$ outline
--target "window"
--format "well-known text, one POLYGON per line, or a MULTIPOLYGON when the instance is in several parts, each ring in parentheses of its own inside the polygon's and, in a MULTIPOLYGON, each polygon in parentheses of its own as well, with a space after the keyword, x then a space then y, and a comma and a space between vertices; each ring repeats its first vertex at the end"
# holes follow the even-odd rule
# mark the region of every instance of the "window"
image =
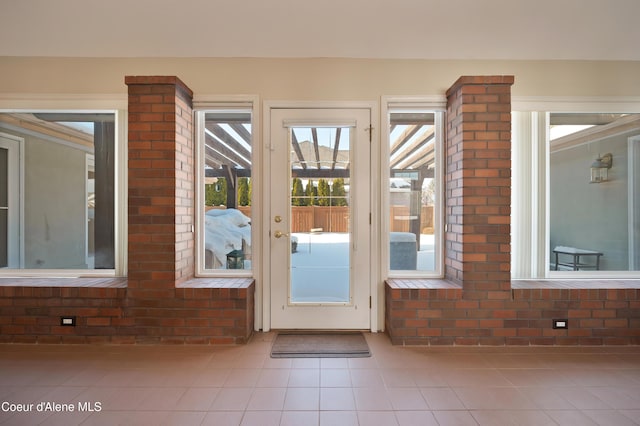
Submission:
POLYGON ((7 270, 29 270, 66 271, 115 271, 117 266, 116 245, 116 114, 112 112, 50 112, 0 112, 0 268, 7 270))
POLYGON ((584 277, 632 277, 640 268, 640 130, 640 114, 619 113, 563 112, 545 113, 514 113, 514 195, 513 278, 538 278, 567 276, 584 277), (528 170, 527 161, 534 165, 528 170))
POLYGON ((252 210, 252 110, 247 108, 232 109, 222 108, 198 112, 198 137, 200 149, 200 171, 199 186, 201 205, 199 249, 199 270, 203 273, 219 272, 230 273, 252 269, 252 228, 251 224, 252 210))
POLYGON ((387 194, 388 224, 388 255, 387 259, 390 275, 405 275, 436 276, 440 275, 441 247, 441 175, 440 148, 442 144, 442 128, 443 112, 418 109, 388 108, 388 184, 385 190, 387 194))

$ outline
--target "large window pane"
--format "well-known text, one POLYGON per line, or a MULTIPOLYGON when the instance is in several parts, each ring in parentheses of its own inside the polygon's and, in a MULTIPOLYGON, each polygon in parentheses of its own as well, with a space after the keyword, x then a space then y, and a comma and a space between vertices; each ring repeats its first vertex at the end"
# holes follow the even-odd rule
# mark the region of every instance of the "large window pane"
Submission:
POLYGON ((251 199, 252 187, 251 164, 252 140, 251 112, 246 110, 220 110, 205 112, 202 133, 204 144, 204 239, 204 270, 251 269, 251 199))
POLYGON ((8 149, 0 146, 0 268, 8 267, 8 186, 8 149))
POLYGON ((551 271, 560 270, 591 271, 595 270, 612 271, 640 270, 640 114, 574 114, 552 113, 550 117, 549 174, 549 209, 550 267, 551 271))
POLYGON ((435 272, 436 268, 436 240, 435 236, 436 188, 436 113, 415 111, 392 111, 389 115, 389 163, 390 167, 389 196, 389 270, 397 270, 435 272))
POLYGON ((14 212, 8 229, 25 229, 17 245, 9 246, 9 257, 21 256, 20 263, 26 269, 115 269, 114 193, 115 141, 115 113, 61 113, 0 113, 0 131, 24 140, 22 159, 16 167, 22 168, 9 180, 10 190, 22 198, 18 203, 23 209, 10 204, 9 211, 14 212))

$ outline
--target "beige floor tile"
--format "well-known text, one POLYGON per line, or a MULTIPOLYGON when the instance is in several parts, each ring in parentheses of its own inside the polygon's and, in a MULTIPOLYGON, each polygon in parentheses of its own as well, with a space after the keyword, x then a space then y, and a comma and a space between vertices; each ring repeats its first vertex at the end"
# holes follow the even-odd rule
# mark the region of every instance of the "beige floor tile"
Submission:
POLYGON ((349 368, 354 369, 368 369, 377 368, 378 366, 376 359, 373 357, 361 357, 357 358, 349 358, 348 361, 349 368))
POLYGON ((358 416, 356 411, 320 411, 320 426, 359 426, 358 416))
POLYGON ((556 422, 543 412, 530 410, 483 410, 479 411, 471 411, 471 414, 478 424, 482 426, 542 426, 556 426, 556 422))
POLYGON ((255 388, 246 409, 250 411, 282 411, 284 404, 286 392, 287 388, 255 388))
POLYGON ((290 372, 288 386, 291 387, 320 387, 320 369, 292 369, 290 372))
POLYGON ((243 411, 217 411, 215 412, 208 412, 205 416, 202 422, 202 426, 238 426, 241 424, 244 413, 243 411))
POLYGON ((384 388, 385 384, 381 374, 378 369, 351 369, 350 371, 352 386, 355 387, 380 388, 384 388))
POLYGON ((591 393, 588 389, 580 387, 570 387, 562 389, 563 395, 568 402, 578 409, 609 409, 614 408, 600 399, 595 395, 591 393))
POLYGON ((453 387, 468 386, 493 386, 497 387, 504 386, 513 386, 498 370, 485 368, 479 369, 472 368, 458 369, 456 368, 443 373, 443 376, 449 386, 453 387))
POLYGON ((537 387, 527 388, 519 387, 518 389, 520 393, 530 400, 539 408, 546 410, 549 410, 576 409, 565 397, 565 391, 561 388, 549 388, 537 387))
POLYGON ((320 387, 350 387, 352 386, 350 373, 348 369, 320 369, 320 387))
POLYGON ((439 387, 435 388, 421 388, 421 392, 428 406, 432 410, 456 410, 465 409, 463 404, 452 389, 445 387, 439 387))
POLYGON ((320 358, 293 358, 292 361, 292 369, 320 369, 320 358))
POLYGON ((637 426, 640 422, 640 418, 636 418, 634 421, 622 413, 615 410, 584 410, 581 412, 599 425, 612 426, 637 426))
POLYGON ((217 396, 221 388, 203 387, 194 387, 186 390, 185 392, 177 402, 175 406, 175 410, 186 411, 207 411, 217 396))
POLYGON ((230 370, 216 369, 203 370, 200 375, 196 379, 193 383, 193 386, 198 387, 223 387, 230 373, 230 370))
POLYGON ((161 426, 197 426, 201 425, 206 415, 206 411, 181 411, 179 412, 175 412, 169 413, 167 417, 162 421, 161 426))
POLYGON ((387 411, 391 411, 393 408, 386 391, 380 389, 358 388, 354 388, 353 391, 357 411, 373 411, 378 410, 387 411))
MULTIPOLYGON (((558 425, 563 426, 598 426, 598 424, 582 412, 579 410, 550 410, 545 413, 554 420, 558 425)), ((603 426, 611 426, 609 425, 600 425, 603 426)))
POLYGON ((84 426, 109 426, 118 425, 122 423, 128 413, 120 411, 102 411, 95 413, 91 414, 82 424, 84 426))
POLYGON ((349 364, 347 358, 321 358, 320 361, 320 369, 344 369, 349 368, 349 364))
POLYGON ((399 368, 395 368, 391 369, 385 368, 380 371, 384 382, 387 387, 418 387, 415 381, 416 371, 412 369, 399 368))
POLYGON ((429 408, 420 390, 416 388, 388 388, 387 392, 389 399, 394 410, 426 410, 429 408))
POLYGON ((163 423, 166 419, 168 417, 169 413, 165 411, 129 411, 121 423, 121 425, 126 426, 152 425, 159 425, 163 423))
POLYGON ((375 426, 397 426, 398 424, 394 411, 358 411, 357 415, 360 425, 375 426))
POLYGON ((352 411, 356 409, 353 391, 351 388, 320 388, 320 410, 325 411, 352 411))
POLYGON ((282 412, 278 411, 246 411, 239 426, 280 426, 280 419, 282 416, 282 412))
POLYGON ((467 411, 433 411, 433 414, 437 421, 439 426, 477 426, 478 424, 472 415, 467 411))
POLYGON ((253 388, 221 388, 209 409, 211 411, 244 411, 246 408, 253 392, 253 388))
POLYGON ((312 388, 295 388, 291 387, 287 389, 284 404, 284 411, 318 411, 320 408, 320 389, 316 387, 312 388))
POLYGON ((186 388, 148 388, 146 396, 137 409, 142 410, 173 410, 187 390, 186 388))
POLYGON ((267 357, 263 365, 263 368, 268 369, 290 369, 292 366, 292 359, 282 358, 273 358, 267 357))
POLYGON ((433 415, 432 411, 395 411, 396 417, 399 426, 438 426, 438 423, 433 415))
POLYGON ((316 410, 312 411, 283 411, 280 421, 280 426, 314 426, 319 424, 319 419, 320 413, 316 410))
POLYGON ((285 387, 288 385, 290 372, 289 369, 263 369, 259 374, 258 380, 255 387, 285 387))
POLYGON ((458 397, 467 409, 474 410, 499 410, 507 408, 519 410, 534 409, 538 408, 534 403, 523 395, 515 388, 511 388, 505 387, 501 388, 487 387, 458 387, 453 389, 458 397))
POLYGON ((252 368, 250 369, 232 369, 229 373, 224 383, 223 387, 255 387, 262 371, 256 368, 252 368))

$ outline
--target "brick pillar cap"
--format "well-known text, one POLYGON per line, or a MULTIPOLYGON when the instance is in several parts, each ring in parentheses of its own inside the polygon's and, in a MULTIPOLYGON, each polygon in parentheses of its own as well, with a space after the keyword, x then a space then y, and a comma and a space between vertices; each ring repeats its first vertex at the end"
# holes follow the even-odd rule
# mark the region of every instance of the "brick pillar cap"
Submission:
POLYGON ((183 91, 188 94, 189 97, 193 97, 193 93, 191 89, 183 82, 179 78, 175 76, 125 76, 125 84, 129 86, 130 85, 172 85, 183 91))
POLYGON ((446 95, 448 97, 454 92, 458 90, 461 86, 468 85, 513 85, 514 81, 514 75, 497 75, 495 76, 462 76, 447 90, 446 95))

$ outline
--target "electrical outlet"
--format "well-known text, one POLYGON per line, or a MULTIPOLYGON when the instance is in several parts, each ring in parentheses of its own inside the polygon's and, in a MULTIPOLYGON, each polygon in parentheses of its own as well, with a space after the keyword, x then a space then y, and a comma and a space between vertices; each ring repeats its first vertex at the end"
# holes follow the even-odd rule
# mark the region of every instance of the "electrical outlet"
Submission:
POLYGON ((568 329, 568 319, 554 319, 553 322, 553 329, 568 329))
POLYGON ((72 317, 61 317, 60 324, 62 326, 76 326, 76 317, 74 316, 70 316, 72 317))

